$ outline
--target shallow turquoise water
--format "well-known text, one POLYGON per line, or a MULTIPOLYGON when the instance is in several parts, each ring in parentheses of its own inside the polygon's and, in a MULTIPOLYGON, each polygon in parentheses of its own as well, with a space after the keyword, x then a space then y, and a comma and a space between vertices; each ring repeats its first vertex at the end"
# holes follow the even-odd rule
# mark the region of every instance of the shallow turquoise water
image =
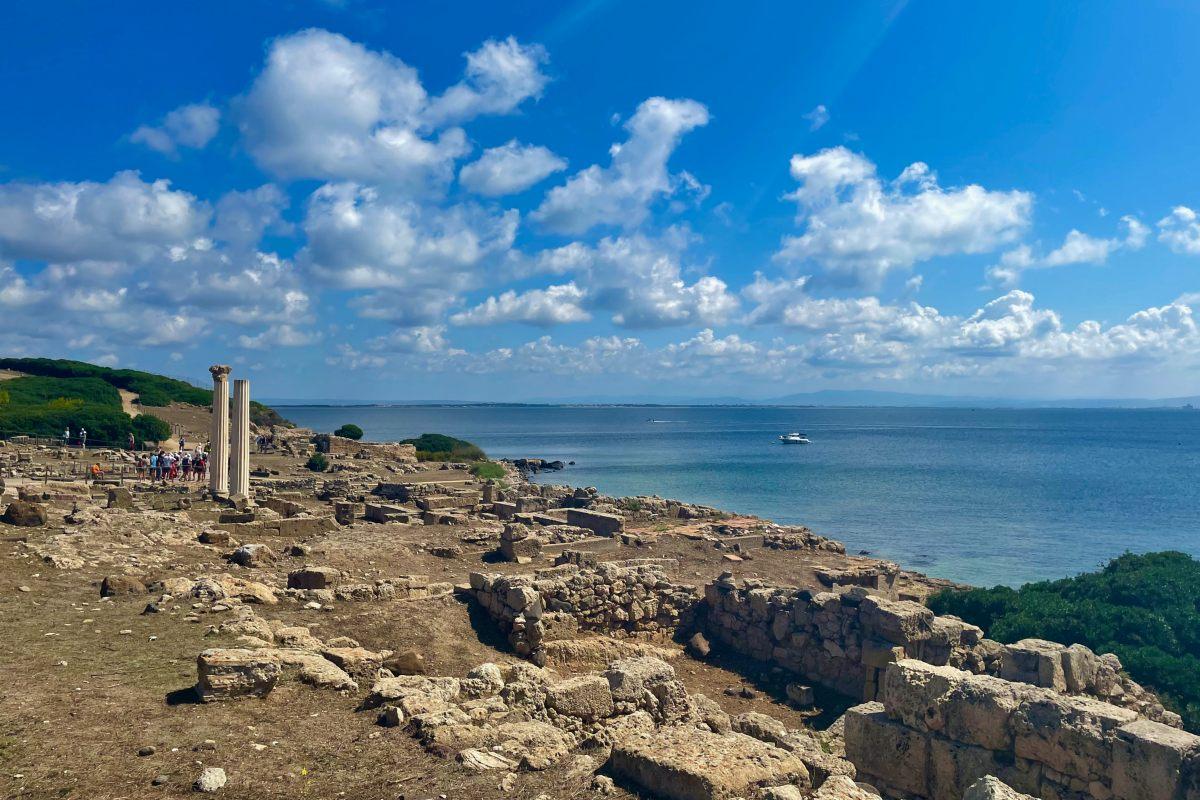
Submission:
POLYGON ((1049 410, 732 408, 432 407, 288 407, 283 414, 300 425, 328 431, 347 421, 361 425, 369 439, 390 440, 439 431, 474 441, 495 457, 535 456, 577 462, 544 480, 594 486, 611 495, 655 494, 804 525, 845 542, 852 553, 863 549, 930 574, 976 584, 1017 583, 1076 574, 1124 551, 1179 549, 1200 557, 1200 412, 1165 410, 1049 410), (775 437, 792 429, 809 433, 812 446, 781 446, 775 437))

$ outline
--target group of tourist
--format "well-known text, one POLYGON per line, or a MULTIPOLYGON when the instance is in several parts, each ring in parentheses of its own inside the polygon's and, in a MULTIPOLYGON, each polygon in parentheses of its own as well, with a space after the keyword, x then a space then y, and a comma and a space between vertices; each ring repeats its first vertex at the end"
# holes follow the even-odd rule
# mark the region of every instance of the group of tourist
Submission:
MULTIPOLYGON (((88 433, 86 429, 81 427, 78 433, 77 441, 80 449, 86 449, 88 433)), ((70 447, 73 440, 71 429, 68 426, 63 433, 62 439, 64 447, 70 447)))
POLYGON ((191 452, 187 451, 176 453, 172 453, 161 450, 138 456, 135 461, 138 477, 163 482, 180 480, 185 481, 203 481, 207 470, 209 456, 198 448, 191 452))

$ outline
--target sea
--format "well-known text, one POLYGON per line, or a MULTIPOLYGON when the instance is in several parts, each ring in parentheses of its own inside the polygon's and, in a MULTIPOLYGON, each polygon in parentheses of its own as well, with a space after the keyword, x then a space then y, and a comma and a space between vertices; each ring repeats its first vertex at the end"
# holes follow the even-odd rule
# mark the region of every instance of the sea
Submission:
POLYGON ((444 433, 477 443, 492 457, 536 457, 573 463, 561 472, 543 473, 537 481, 597 487, 608 495, 652 494, 805 526, 845 543, 849 553, 864 552, 937 577, 978 585, 1018 585, 1091 571, 1125 551, 1181 550, 1200 558, 1200 412, 1181 409, 1144 410, 605 406, 287 406, 280 412, 301 426, 329 432, 344 423, 358 424, 371 441, 397 440, 428 432, 444 433), (811 445, 782 445, 777 437, 792 430, 807 433, 811 445))

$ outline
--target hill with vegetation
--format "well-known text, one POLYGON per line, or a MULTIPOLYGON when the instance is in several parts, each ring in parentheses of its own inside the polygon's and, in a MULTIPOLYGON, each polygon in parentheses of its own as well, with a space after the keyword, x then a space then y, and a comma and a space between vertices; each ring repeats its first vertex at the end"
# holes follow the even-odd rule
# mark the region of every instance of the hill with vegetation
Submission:
POLYGON ((411 444, 415 446, 418 459, 424 461, 481 461, 486 460, 487 456, 481 448, 470 442, 441 434, 426 433, 416 438, 403 440, 401 444, 411 444))
MULTIPOLYGON (((83 427, 89 431, 89 441, 99 445, 124 445, 129 432, 142 439, 158 435, 167 424, 144 412, 133 419, 123 411, 120 389, 137 394, 142 408, 164 407, 176 403, 211 407, 212 392, 172 378, 135 370, 109 368, 78 361, 38 358, 0 358, 0 369, 21 373, 21 377, 0 381, 0 436, 25 435, 59 437, 66 428, 76 431, 83 427)), ((251 402, 251 418, 257 425, 288 424, 275 410, 256 402, 251 402)))
POLYGON ((1142 555, 1126 554, 1113 560, 1097 572, 1060 580, 1027 584, 1018 589, 1002 586, 961 591, 947 590, 931 597, 928 604, 937 614, 953 614, 981 627, 989 637, 1008 644, 1027 637, 1081 643, 1098 652, 1115 652, 1133 679, 1153 689, 1167 706, 1183 716, 1186 729, 1200 733, 1200 562, 1183 553, 1169 551, 1142 555))

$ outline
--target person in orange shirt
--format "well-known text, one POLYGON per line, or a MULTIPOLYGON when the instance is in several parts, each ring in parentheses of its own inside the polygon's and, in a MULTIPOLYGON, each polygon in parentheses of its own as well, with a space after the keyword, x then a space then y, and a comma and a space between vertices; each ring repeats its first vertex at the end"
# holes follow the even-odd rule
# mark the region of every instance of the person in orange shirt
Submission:
POLYGON ((102 475, 103 471, 99 463, 94 463, 91 468, 91 473, 93 480, 99 479, 102 475))

